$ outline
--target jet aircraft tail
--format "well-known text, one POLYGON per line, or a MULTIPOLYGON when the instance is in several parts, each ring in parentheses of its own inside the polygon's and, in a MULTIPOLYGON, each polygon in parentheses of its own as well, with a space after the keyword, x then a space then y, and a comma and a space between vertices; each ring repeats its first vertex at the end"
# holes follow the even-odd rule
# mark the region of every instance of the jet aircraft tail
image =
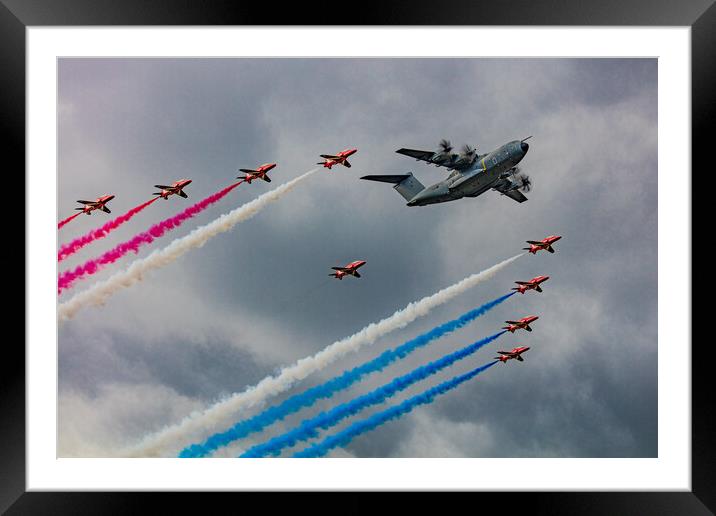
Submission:
POLYGON ((412 172, 407 174, 397 175, 370 175, 361 177, 361 179, 382 182, 390 183, 394 184, 394 189, 407 201, 409 201, 426 188, 413 176, 412 172))

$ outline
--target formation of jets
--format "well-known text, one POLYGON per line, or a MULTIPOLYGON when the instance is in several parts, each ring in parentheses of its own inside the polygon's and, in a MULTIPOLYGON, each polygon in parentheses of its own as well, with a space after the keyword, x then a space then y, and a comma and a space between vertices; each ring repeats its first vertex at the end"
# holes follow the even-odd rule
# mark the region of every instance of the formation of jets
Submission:
POLYGON ((188 198, 187 194, 183 190, 183 188, 189 185, 193 181, 189 179, 180 179, 180 180, 173 182, 172 185, 155 185, 154 184, 155 188, 160 188, 162 191, 153 193, 153 195, 157 195, 163 199, 167 200, 169 196, 173 195, 177 195, 184 198, 188 198))
POLYGON ((74 210, 80 210, 87 215, 91 215, 91 212, 98 209, 103 211, 107 213, 111 213, 110 209, 105 205, 115 197, 114 195, 104 195, 94 200, 96 201, 78 200, 77 202, 85 206, 76 208, 74 210))

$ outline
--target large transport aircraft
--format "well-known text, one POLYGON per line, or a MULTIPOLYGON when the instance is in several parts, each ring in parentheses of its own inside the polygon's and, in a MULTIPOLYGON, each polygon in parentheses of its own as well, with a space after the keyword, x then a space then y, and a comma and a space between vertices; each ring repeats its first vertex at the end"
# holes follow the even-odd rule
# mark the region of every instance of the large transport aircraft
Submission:
POLYGON ((472 147, 465 145, 460 153, 452 153, 452 147, 449 141, 441 140, 438 151, 429 151, 401 148, 395 152, 447 169, 451 171, 447 178, 426 188, 410 173, 400 175, 370 175, 361 177, 361 179, 395 184, 394 188, 407 202, 407 206, 421 206, 452 201, 466 197, 476 197, 491 189, 509 197, 520 203, 528 200, 522 192, 531 190, 531 182, 528 176, 518 173, 517 165, 525 156, 530 146, 525 141, 532 136, 520 140, 515 140, 505 144, 495 150, 485 154, 480 154, 472 147))

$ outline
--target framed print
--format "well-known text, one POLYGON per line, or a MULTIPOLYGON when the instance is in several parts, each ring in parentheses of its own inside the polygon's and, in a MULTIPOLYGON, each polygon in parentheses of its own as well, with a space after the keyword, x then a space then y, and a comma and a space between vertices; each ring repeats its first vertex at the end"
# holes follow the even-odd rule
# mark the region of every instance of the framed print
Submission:
POLYGON ((26 214, 26 347, 6 381, 5 500, 11 514, 81 503, 127 504, 121 493, 87 497, 66 491, 456 491, 515 498, 531 510, 705 514, 716 505, 709 488, 713 460, 706 366, 691 338, 691 169, 707 156, 706 129, 713 113, 714 9, 707 1, 660 9, 634 2, 596 8, 588 13, 567 2, 561 10, 531 2, 509 8, 456 2, 432 16, 430 5, 381 9, 369 5, 337 26, 310 6, 294 19, 291 9, 266 20, 265 7, 164 3, 110 5, 5 1, 3 8, 5 142, 25 174, 26 214))

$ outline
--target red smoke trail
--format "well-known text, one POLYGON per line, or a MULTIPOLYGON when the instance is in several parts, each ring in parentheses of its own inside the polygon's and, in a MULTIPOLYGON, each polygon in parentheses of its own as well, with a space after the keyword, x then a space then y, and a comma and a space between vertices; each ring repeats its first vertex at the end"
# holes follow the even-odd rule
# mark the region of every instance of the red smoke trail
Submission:
POLYGON ((126 213, 108 222, 99 228, 62 246, 58 254, 58 263, 95 240, 105 237, 112 231, 124 223, 128 221, 135 215, 154 202, 159 198, 156 197, 130 210, 126 213))
POLYGON ((185 221, 191 218, 221 199, 244 181, 239 181, 193 205, 176 215, 154 225, 145 232, 138 234, 128 241, 118 245, 98 258, 89 261, 71 271, 66 271, 58 277, 58 293, 70 287, 74 281, 87 275, 91 275, 102 269, 104 265, 113 263, 131 251, 137 253, 140 247, 152 242, 174 228, 178 227, 185 221))
POLYGON ((58 223, 58 230, 64 226, 66 224, 82 213, 80 212, 79 212, 63 220, 58 223))

